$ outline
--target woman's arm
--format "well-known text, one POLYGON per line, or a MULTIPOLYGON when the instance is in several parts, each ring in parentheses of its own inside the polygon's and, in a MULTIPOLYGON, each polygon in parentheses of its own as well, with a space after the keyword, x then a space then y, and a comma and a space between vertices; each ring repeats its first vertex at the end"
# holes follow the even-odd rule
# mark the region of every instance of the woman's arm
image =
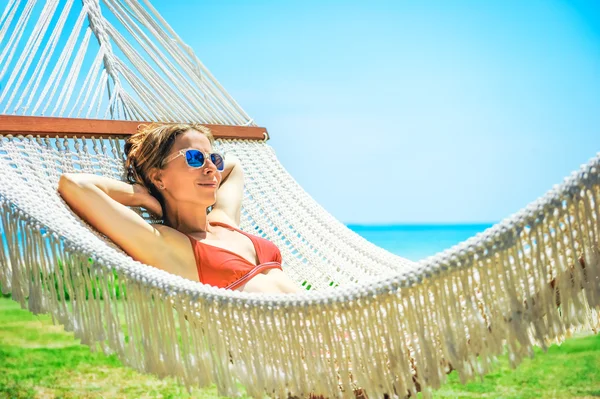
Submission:
POLYGON ((233 223, 237 226, 239 226, 241 214, 241 206, 243 197, 244 179, 244 175, 240 161, 231 154, 225 160, 225 168, 222 173, 222 180, 217 192, 217 196, 216 201, 210 214, 212 220, 224 220, 228 223, 233 223))
POLYGON ((161 216, 162 210, 158 201, 153 197, 149 193, 144 187, 134 183, 134 185, 110 178, 93 174, 79 173, 65 173, 60 177, 58 191, 62 195, 64 191, 68 187, 68 183, 74 183, 80 187, 84 187, 90 184, 100 189, 112 199, 125 206, 144 207, 158 215, 161 216))
POLYGON ((144 187, 93 174, 77 173, 64 173, 59 180, 58 192, 75 213, 99 231, 107 236, 132 257, 150 265, 165 248, 165 241, 160 231, 146 221, 127 206, 141 206, 161 217, 162 212, 159 202, 153 197, 148 192, 144 187))

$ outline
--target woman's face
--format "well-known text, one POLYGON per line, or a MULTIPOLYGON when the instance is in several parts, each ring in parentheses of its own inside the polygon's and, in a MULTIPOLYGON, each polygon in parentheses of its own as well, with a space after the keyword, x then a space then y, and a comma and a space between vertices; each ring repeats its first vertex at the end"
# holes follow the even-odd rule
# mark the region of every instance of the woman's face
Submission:
MULTIPOLYGON (((174 200, 180 203, 191 203, 208 207, 216 203, 216 194, 222 178, 220 173, 209 157, 201 168, 192 168, 187 164, 185 155, 181 155, 167 163, 159 173, 157 179, 157 186, 167 201, 174 200), (160 189, 161 185, 165 188, 160 189)), ((165 159, 176 155, 180 150, 195 149, 207 154, 212 152, 212 147, 208 138, 203 134, 195 130, 191 129, 176 137, 172 148, 165 159)))

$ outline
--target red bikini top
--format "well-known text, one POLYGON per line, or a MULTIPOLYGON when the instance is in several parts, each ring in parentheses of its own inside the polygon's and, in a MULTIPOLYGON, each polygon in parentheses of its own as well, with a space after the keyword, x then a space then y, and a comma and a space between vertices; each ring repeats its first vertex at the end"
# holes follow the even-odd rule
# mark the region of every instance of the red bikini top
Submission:
POLYGON ((229 250, 201 242, 188 235, 193 248, 200 282, 221 288, 235 289, 248 281, 257 274, 267 269, 276 268, 283 270, 281 266, 282 258, 279 249, 271 242, 263 238, 249 234, 225 223, 210 221, 210 225, 219 225, 236 231, 248 237, 253 243, 258 260, 258 266, 251 263, 243 257, 229 250))

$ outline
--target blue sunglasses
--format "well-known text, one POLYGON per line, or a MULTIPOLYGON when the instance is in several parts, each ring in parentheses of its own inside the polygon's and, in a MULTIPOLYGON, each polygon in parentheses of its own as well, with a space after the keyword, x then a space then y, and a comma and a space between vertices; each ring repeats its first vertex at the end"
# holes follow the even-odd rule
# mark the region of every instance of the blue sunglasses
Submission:
POLYGON ((185 155, 185 158, 188 165, 193 168, 200 168, 204 166, 207 158, 210 157, 211 162, 214 164, 218 171, 224 171, 224 159, 222 155, 218 153, 203 153, 202 151, 195 149, 185 149, 179 151, 170 157, 165 160, 163 164, 164 165, 182 155, 185 155))

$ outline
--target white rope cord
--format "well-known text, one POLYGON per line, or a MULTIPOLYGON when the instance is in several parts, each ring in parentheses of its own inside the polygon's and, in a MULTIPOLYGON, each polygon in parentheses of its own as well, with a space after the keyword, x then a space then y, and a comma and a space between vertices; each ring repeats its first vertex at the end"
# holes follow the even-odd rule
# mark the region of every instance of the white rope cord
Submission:
MULTIPOLYGON (((18 60, 15 68, 11 74, 4 88, 3 93, 0 93, 0 102, 2 102, 7 94, 12 94, 9 100, 9 104, 12 99, 16 95, 24 77, 24 73, 29 67, 46 31, 53 16, 57 8, 58 0, 49 0, 45 5, 40 18, 34 28, 18 60), (17 80, 14 90, 12 86, 16 79, 17 80), (16 78, 20 75, 19 79, 16 78)), ((8 104, 4 109, 3 113, 7 113, 8 104)))
POLYGON ((123 102, 125 106, 124 110, 127 114, 131 113, 131 115, 128 119, 144 121, 152 120, 151 116, 133 99, 130 96, 127 92, 123 91, 122 94, 123 102))
POLYGON ((28 99, 27 103, 22 107, 22 112, 26 112, 35 96, 43 77, 49 62, 56 48, 57 43, 64 26, 67 17, 73 4, 73 0, 70 0, 65 6, 47 44, 44 48, 43 52, 33 74, 29 80, 28 84, 20 96, 19 102, 15 105, 15 112, 18 112, 24 100, 28 99), (31 93, 29 96, 29 90, 33 88, 31 93))
POLYGON ((17 9, 19 8, 20 0, 10 0, 1 17, 0 18, 0 47, 1 47, 4 37, 16 14, 17 9))
POLYGON ((147 120, 159 120, 167 122, 173 122, 182 121, 181 117, 178 117, 177 109, 172 109, 159 98, 153 95, 150 87, 143 82, 137 75, 127 68, 121 69, 121 64, 119 64, 119 70, 123 77, 136 92, 139 97, 143 97, 143 100, 149 105, 146 109, 150 116, 147 120))
POLYGON ((89 118, 94 108, 94 105, 96 105, 96 101, 101 95, 104 91, 105 85, 107 81, 108 77, 108 73, 107 73, 106 69, 102 69, 99 80, 99 84, 98 84, 90 102, 85 118, 89 118))
MULTIPOLYGON (((190 115, 197 119, 194 110, 183 101, 180 94, 174 90, 174 88, 166 84, 156 72, 152 69, 148 63, 138 57, 138 52, 126 42, 120 33, 108 25, 107 30, 117 46, 120 48, 135 68, 136 72, 140 73, 145 80, 151 84, 147 86, 146 95, 154 100, 155 103, 159 102, 163 103, 165 112, 171 112, 171 117, 175 120, 185 120, 185 115, 190 115)), ((120 64, 122 66, 132 72, 132 70, 120 64)), ((143 96, 142 100, 147 100, 143 96)))
MULTIPOLYGON (((90 29, 86 29, 83 39, 76 54, 68 74, 64 82, 59 96, 51 113, 54 117, 57 111, 62 115, 69 102, 82 66, 83 61, 87 50, 92 33, 90 29)), ((77 35, 79 35, 83 24, 85 14, 81 12, 80 19, 77 23, 77 35)))
MULTIPOLYGON (((155 30, 157 38, 164 36, 159 33, 168 31, 178 44, 188 54, 192 71, 196 71, 196 73, 190 73, 190 77, 197 76, 195 83, 199 84, 200 88, 205 95, 216 96, 223 100, 216 100, 231 111, 235 115, 240 115, 234 123, 244 125, 251 119, 220 84, 196 56, 192 49, 182 41, 166 22, 156 11, 152 5, 146 0, 143 1, 146 6, 161 23, 163 27, 159 27, 155 30), (212 84, 210 85, 203 84, 206 79, 212 84), (212 85, 217 89, 215 90, 210 86, 212 85)), ((138 9, 147 16, 145 21, 150 23, 146 26, 157 26, 151 16, 138 5, 138 9)), ((133 8, 140 3, 126 0, 133 8)), ((183 60, 188 60, 180 50, 178 53, 183 60)), ((166 42, 162 45, 167 47, 166 42)), ((176 48, 173 42, 172 47, 176 48)))
MULTIPOLYGON (((36 66, 32 76, 28 78, 28 83, 24 90, 18 96, 19 100, 15 107, 14 113, 18 113, 23 101, 28 98, 29 89, 33 86, 37 89, 47 65, 56 47, 57 42, 72 5, 73 1, 68 1, 61 13, 59 19, 51 32, 51 37, 44 47, 40 60, 36 64, 36 66)), ((38 42, 35 49, 31 54, 27 66, 23 68, 17 87, 19 87, 29 68, 29 64, 33 61, 39 47, 39 42, 38 42)), ((5 109, 11 108, 11 102, 18 92, 15 88, 11 97, 8 101, 5 109)), ((28 106, 34 96, 33 92, 29 97, 28 106)), ((24 112, 28 109, 26 105, 20 112, 24 112)), ((41 41, 43 36, 43 32, 38 39, 41 41)))
MULTIPOLYGON (((108 86, 108 82, 109 76, 105 68, 102 72, 102 76, 101 83, 98 87, 99 88, 98 92, 99 96, 98 97, 98 101, 96 104, 96 109, 94 118, 97 119, 99 116, 100 108, 102 104, 106 90, 103 90, 108 86)), ((88 116, 85 117, 88 118, 88 116)))
POLYGON ((19 43, 20 41, 26 25, 30 18, 32 9, 35 4, 36 0, 29 0, 25 7, 23 12, 18 20, 16 25, 8 42, 4 49, 0 55, 0 65, 4 65, 4 67, 0 72, 0 80, 2 79, 10 64, 16 50, 17 46, 15 43, 19 43), (5 61, 5 58, 8 54, 8 57, 5 61))
MULTIPOLYGON (((210 119, 198 119, 205 122, 212 122, 210 121, 217 123, 223 123, 223 120, 208 118, 210 119)), ((181 89, 179 89, 177 95, 176 93, 176 97, 177 97, 181 96, 180 91, 181 93, 181 89)), ((177 120, 181 120, 183 119, 179 119, 177 120)), ((160 37, 159 40, 160 42, 160 37)), ((194 91, 196 91, 195 89, 194 91)), ((193 77, 192 78, 193 80, 193 77)))
POLYGON ((120 85, 115 85, 114 87, 115 91, 118 95, 114 97, 114 101, 109 105, 110 115, 108 113, 108 109, 103 119, 108 119, 109 117, 114 119, 121 120, 126 119, 123 113, 123 107, 124 107, 122 99, 122 89, 120 85))
POLYGON ((153 120, 152 115, 142 108, 142 106, 138 103, 127 93, 125 95, 128 100, 129 101, 133 101, 137 107, 133 108, 137 114, 143 115, 142 119, 138 118, 138 120, 147 121, 153 120))
POLYGON ((2 90, 0 104, 5 111, 14 107, 16 113, 25 113, 58 116, 77 115, 77 109, 90 110, 90 102, 70 105, 71 95, 77 91, 76 97, 80 99, 90 90, 90 84, 95 84, 90 92, 95 93, 97 80, 90 80, 95 73, 96 62, 88 63, 84 61, 92 47, 78 42, 80 35, 88 43, 86 36, 81 34, 82 18, 87 15, 90 27, 100 43, 99 51, 103 51, 103 65, 110 77, 111 86, 120 88, 116 93, 110 93, 107 101, 97 102, 104 94, 96 96, 91 115, 114 117, 118 115, 129 118, 147 116, 154 120, 193 121, 250 126, 255 124, 225 91, 177 35, 173 35, 162 18, 155 19, 155 10, 149 10, 138 3, 127 0, 107 0, 105 6, 113 14, 124 31, 130 35, 127 39, 103 17, 98 0, 84 0, 79 19, 74 22, 66 16, 73 3, 61 4, 61 15, 53 30, 46 35, 57 1, 46 2, 33 28, 34 33, 28 40, 17 62, 13 62, 13 56, 20 43, 36 4, 35 0, 28 1, 23 10, 18 10, 18 1, 12 0, 4 11, 1 27, 7 46, 2 49, 3 73, 9 68, 13 70, 9 85, 2 90), (46 72, 64 31, 70 33, 57 62, 47 76, 46 72), (113 52, 111 42, 116 44, 125 57, 122 61, 113 52), (143 54, 129 44, 128 40, 139 43, 143 54), (120 78, 126 78, 127 86, 123 86, 120 78), (14 15, 20 15, 14 27, 14 15), (30 77, 27 83, 21 87, 26 77, 30 77))
MULTIPOLYGON (((212 86, 206 82, 202 75, 198 72, 197 68, 191 68, 188 63, 184 62, 179 65, 190 78, 181 77, 180 80, 184 86, 180 90, 190 91, 198 94, 197 97, 200 104, 210 109, 212 103, 219 115, 219 119, 214 120, 214 123, 237 124, 242 124, 247 120, 240 118, 239 111, 244 112, 240 109, 234 109, 228 100, 223 101, 223 98, 218 98, 218 94, 212 86), (188 88, 192 82, 197 86, 188 88)), ((187 60, 188 55, 182 52, 176 41, 165 35, 163 30, 141 6, 138 2, 133 2, 129 1, 130 8, 136 12, 136 16, 142 20, 163 46, 171 57, 176 60, 187 60)), ((179 72, 177 68, 175 72, 179 72)))
POLYGON ((188 103, 201 105, 198 107, 192 108, 192 112, 196 111, 200 112, 198 119, 205 121, 211 120, 209 116, 205 111, 206 105, 203 98, 197 88, 190 84, 186 77, 182 75, 177 66, 172 63, 148 37, 138 25, 134 23, 120 3, 108 0, 106 3, 116 17, 120 20, 123 25, 143 48, 154 61, 158 60, 162 61, 155 63, 165 75, 176 85, 178 94, 188 99, 188 103), (114 9, 111 5, 114 5, 114 9))
MULTIPOLYGON (((175 60, 185 59, 185 57, 174 44, 174 42, 167 37, 163 37, 164 31, 157 26, 155 22, 145 10, 136 2, 126 2, 129 6, 129 10, 137 11, 136 16, 142 20, 155 36, 175 60)), ((191 78, 200 86, 200 91, 209 96, 208 99, 213 98, 213 103, 217 106, 228 109, 231 114, 232 109, 223 104, 222 101, 214 98, 215 93, 211 87, 205 85, 202 80, 195 79, 192 70, 188 70, 187 73, 189 73, 191 78)), ((226 123, 235 124, 237 121, 216 120, 215 123, 226 123)), ((244 122, 244 120, 238 120, 237 123, 244 122)))
MULTIPOLYGON (((183 96, 182 89, 178 82, 173 79, 171 83, 176 87, 172 87, 159 76, 144 58, 139 57, 139 52, 134 50, 124 38, 116 29, 112 28, 111 33, 117 37, 112 37, 137 70, 143 73, 144 78, 148 81, 152 83, 152 87, 158 87, 155 91, 155 101, 167 94, 169 97, 169 103, 175 101, 179 108, 180 116, 172 115, 173 120, 185 120, 186 116, 181 116, 182 115, 192 116, 197 120, 205 120, 200 116, 196 114, 196 110, 192 108, 180 98, 183 96)), ((121 14, 113 8, 111 8, 115 16, 123 22, 123 26, 131 33, 133 38, 147 51, 148 50, 143 41, 141 41, 132 28, 127 23, 127 16, 125 12, 121 14)), ((163 67, 160 62, 155 63, 161 68, 163 67)), ((156 60, 155 56, 150 59, 156 60)), ((164 56, 159 56, 159 58, 164 58, 164 56)))
MULTIPOLYGON (((14 97, 22 82, 24 75, 23 71, 27 70, 33 60, 33 58, 38 49, 42 39, 49 26, 50 21, 57 9, 58 1, 48 1, 44 6, 41 15, 33 29, 12 73, 10 76, 6 85, 4 93, 0 97, 0 101, 3 101, 5 94, 12 93, 11 99, 14 97), (12 85, 15 80, 18 80, 16 85, 13 89, 12 85), (16 79, 20 74, 20 79, 16 79)), ((6 113, 7 106, 3 112, 6 113)))
POLYGON ((110 75, 114 82, 119 82, 118 74, 114 71, 114 67, 113 65, 116 60, 114 58, 111 43, 104 29, 109 25, 102 15, 100 7, 99 0, 86 0, 84 1, 88 6, 88 18, 90 27, 94 32, 99 43, 104 49, 104 66, 108 74, 110 75))
MULTIPOLYGON (((68 115, 70 117, 78 106, 80 107, 75 116, 77 117, 81 117, 82 112, 86 105, 90 94, 93 91, 94 83, 101 68, 102 64, 102 60, 104 57, 104 50, 101 45, 100 48, 90 68, 77 97, 76 101, 75 101, 71 110, 68 115), (83 93, 85 93, 84 99, 80 103, 80 99, 83 93)), ((89 27, 86 32, 91 31, 89 27)))
POLYGON ((160 120, 162 115, 162 120, 174 122, 184 120, 185 110, 182 109, 181 104, 176 104, 170 105, 168 100, 176 101, 172 96, 171 92, 167 99, 154 93, 153 81, 150 79, 150 84, 146 84, 143 80, 138 77, 135 72, 119 62, 119 70, 126 81, 133 87, 140 98, 146 105, 151 114, 150 120, 160 120))
MULTIPOLYGON (((111 94, 109 91, 109 103, 102 118, 107 119, 111 116, 115 116, 118 115, 118 109, 115 108, 117 105, 120 98, 120 82, 113 86, 113 90, 111 94)), ((118 117, 117 117, 113 119, 118 119, 118 117)))
MULTIPOLYGON (((135 57, 128 57, 129 59, 136 67, 140 72, 145 72, 145 78, 153 82, 153 86, 159 85, 161 82, 160 78, 157 78, 152 70, 147 68, 140 70, 142 66, 140 59, 135 57)), ((113 32, 113 40, 120 45, 122 51, 127 54, 138 55, 134 52, 127 52, 122 46, 126 45, 123 40, 119 41, 116 40, 116 37, 114 37, 115 31, 110 25, 105 25, 101 28, 113 32)), ((165 89, 170 91, 173 90, 169 87, 161 87, 159 91, 165 91, 165 89)), ((188 118, 190 117, 195 118, 196 116, 188 112, 188 118)), ((175 117, 174 120, 183 120, 179 117, 175 117)), ((178 99, 178 96, 175 96, 175 99, 178 99)))
POLYGON ((50 105, 51 105, 55 94, 59 86, 70 59, 74 51, 75 45, 80 32, 83 21, 80 14, 78 21, 81 25, 76 26, 70 34, 63 50, 53 69, 53 70, 32 112, 35 113, 43 102, 45 105, 41 112, 43 116, 50 105), (50 92, 49 97, 45 98, 49 91, 50 92))

